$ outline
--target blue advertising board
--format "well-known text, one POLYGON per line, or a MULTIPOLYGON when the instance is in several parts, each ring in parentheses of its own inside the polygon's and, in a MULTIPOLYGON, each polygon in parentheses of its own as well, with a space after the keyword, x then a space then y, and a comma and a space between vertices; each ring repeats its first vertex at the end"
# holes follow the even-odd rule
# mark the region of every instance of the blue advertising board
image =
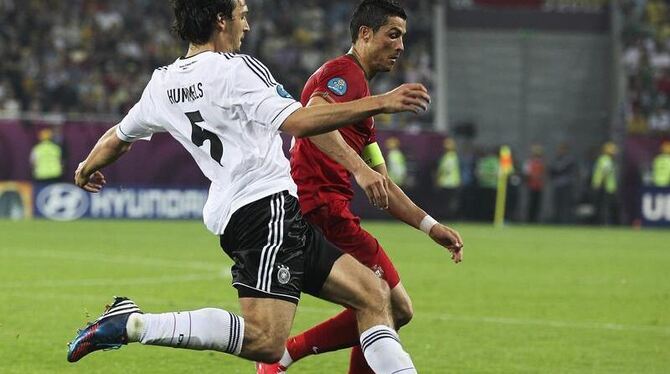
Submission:
POLYGON ((201 219, 203 208, 207 198, 207 190, 203 189, 173 188, 141 188, 113 187, 107 186, 99 193, 94 194, 86 192, 71 184, 60 183, 47 185, 35 185, 34 194, 35 217, 46 218, 59 221, 69 221, 82 218, 103 219, 201 219))
POLYGON ((666 188, 644 187, 641 192, 641 212, 642 222, 644 226, 661 226, 670 227, 670 188, 666 188))

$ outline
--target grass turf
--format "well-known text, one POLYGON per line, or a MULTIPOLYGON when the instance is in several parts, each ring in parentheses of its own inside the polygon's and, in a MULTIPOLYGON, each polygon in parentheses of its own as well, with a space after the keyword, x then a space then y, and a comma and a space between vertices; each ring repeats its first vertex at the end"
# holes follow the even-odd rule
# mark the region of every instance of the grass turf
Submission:
MULTIPOLYGON (((670 373, 670 232, 595 228, 513 227, 497 230, 487 226, 457 225, 466 242, 465 262, 459 265, 450 264, 449 257, 420 232, 399 224, 369 222, 364 226, 376 236, 391 255, 415 304, 414 321, 400 332, 403 342, 421 373, 670 373)), ((97 352, 75 364, 65 362, 66 344, 85 321, 96 318, 113 294, 130 296, 146 311, 188 310, 211 306, 237 311, 236 293, 230 285, 229 260, 218 247, 217 238, 208 234, 200 222, 96 221, 61 223, 42 221, 12 222, 0 220, 0 373, 163 373, 186 372, 254 373, 252 363, 218 353, 189 351, 137 345, 112 352, 97 352)), ((307 358, 291 368, 291 373, 346 373, 348 353, 343 351, 307 358)), ((304 295, 295 320, 294 333, 337 313, 339 308, 304 295)))

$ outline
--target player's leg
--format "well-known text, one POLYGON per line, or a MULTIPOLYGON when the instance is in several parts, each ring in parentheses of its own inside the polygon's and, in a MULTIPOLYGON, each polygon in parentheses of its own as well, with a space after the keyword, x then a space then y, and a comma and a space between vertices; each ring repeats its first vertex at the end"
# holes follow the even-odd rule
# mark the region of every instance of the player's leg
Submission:
MULTIPOLYGON (((403 325, 411 320, 412 311, 411 302, 403 286, 396 289, 400 281, 397 271, 388 257, 375 238, 360 227, 359 220, 350 212, 346 203, 335 202, 329 206, 325 206, 313 212, 306 217, 309 221, 322 228, 326 237, 338 247, 354 256, 365 265, 372 269, 377 276, 384 279, 393 288, 392 297, 395 311, 392 317, 403 325)), ((328 352, 359 345, 358 328, 355 311, 347 309, 334 317, 291 338, 287 342, 287 350, 282 359, 273 369, 259 370, 259 373, 275 373, 280 372, 295 362, 309 355, 328 352)), ((361 351, 359 366, 368 368, 361 351)))
POLYGON ((143 314, 133 302, 124 298, 118 298, 97 321, 79 332, 68 353, 68 360, 73 362, 96 350, 114 348, 133 342, 140 342, 144 344, 200 350, 212 350, 233 354, 260 361, 273 361, 279 359, 283 351, 284 342, 288 335, 302 286, 305 258, 301 234, 307 227, 300 216, 297 200, 284 193, 279 193, 240 208, 233 216, 221 240, 222 247, 235 262, 232 269, 234 284, 237 288, 243 316, 220 309, 208 308, 192 311, 155 314, 143 314))
POLYGON ((286 338, 289 336, 297 305, 283 300, 264 298, 240 298, 241 310, 247 326, 240 356, 251 360, 269 363, 277 362, 284 352, 286 338))
POLYGON ((79 331, 74 341, 70 343, 67 358, 72 363, 97 350, 118 348, 126 344, 138 342, 145 344, 197 350, 213 350, 238 355, 240 354, 245 333, 245 321, 243 317, 221 309, 207 308, 197 310, 154 314, 144 314, 133 301, 122 297, 117 297, 114 301, 97 320, 79 331))
MULTIPOLYGON (((400 282, 391 291, 391 298, 392 312, 396 329, 398 330, 412 319, 413 311, 411 301, 404 287, 400 282)), ((372 374, 374 373, 367 363, 360 345, 354 345, 351 350, 348 374, 372 374)))
POLYGON ((296 304, 282 300, 267 298, 240 298, 242 316, 220 309, 208 308, 191 311, 174 312, 155 314, 143 314, 132 301, 124 298, 117 298, 114 303, 97 322, 88 327, 71 345, 68 360, 74 363, 87 354, 100 349, 117 348, 124 344, 133 343, 196 350, 211 350, 232 354, 255 361, 274 362, 280 359, 284 351, 284 343, 289 334, 296 308, 296 304))
POLYGON ((377 373, 416 373, 413 363, 408 353, 404 351, 397 332, 392 328, 393 324, 389 309, 389 291, 386 282, 378 278, 368 269, 350 256, 344 254, 335 264, 319 295, 322 298, 346 306, 355 311, 360 339, 361 348, 368 365, 377 373))

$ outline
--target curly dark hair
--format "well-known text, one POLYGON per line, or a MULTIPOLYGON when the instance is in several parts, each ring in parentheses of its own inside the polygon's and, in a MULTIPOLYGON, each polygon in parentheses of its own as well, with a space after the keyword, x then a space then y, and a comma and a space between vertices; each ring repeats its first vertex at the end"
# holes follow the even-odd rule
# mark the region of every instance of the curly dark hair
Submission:
POLYGON ((403 7, 396 0, 363 0, 358 6, 354 12, 351 19, 350 28, 352 43, 354 43, 358 40, 359 32, 361 26, 368 26, 375 32, 387 23, 388 17, 392 17, 396 16, 406 20, 407 15, 403 7))
POLYGON ((172 27, 172 31, 182 39, 194 44, 201 45, 207 43, 212 35, 215 23, 219 15, 226 19, 232 19, 232 13, 238 4, 238 0, 173 0, 171 1, 174 12, 175 20, 172 27))

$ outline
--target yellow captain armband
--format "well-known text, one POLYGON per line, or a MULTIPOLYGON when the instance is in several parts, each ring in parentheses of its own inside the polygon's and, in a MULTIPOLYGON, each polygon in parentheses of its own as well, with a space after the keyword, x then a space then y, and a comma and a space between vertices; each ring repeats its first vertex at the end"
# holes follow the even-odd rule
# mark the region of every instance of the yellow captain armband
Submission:
POLYGON ((375 167, 384 163, 385 161, 379 146, 377 142, 366 145, 362 152, 362 157, 366 164, 371 168, 375 167))

